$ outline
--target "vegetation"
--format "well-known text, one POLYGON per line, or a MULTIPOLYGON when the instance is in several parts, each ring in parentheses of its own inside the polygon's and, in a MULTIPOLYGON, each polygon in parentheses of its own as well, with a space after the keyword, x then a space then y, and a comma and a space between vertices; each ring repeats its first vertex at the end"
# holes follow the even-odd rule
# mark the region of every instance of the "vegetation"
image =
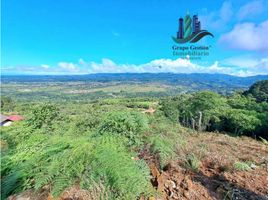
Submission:
POLYGON ((194 171, 198 171, 199 168, 201 163, 198 159, 194 154, 190 154, 192 155, 188 155, 186 161, 186 167, 194 171))
POLYGON ((142 135, 140 134, 148 129, 148 124, 147 120, 145 116, 138 112, 113 112, 115 113, 110 113, 103 121, 100 125, 99 133, 103 134, 108 133, 117 135, 124 136, 129 139, 129 145, 138 144, 142 141, 141 140, 142 135))
POLYGON ((13 102, 11 98, 6 96, 1 96, 1 110, 3 111, 10 112, 14 110, 15 104, 14 106, 15 102, 13 102))
POLYGON ((175 74, 169 73, 151 74, 147 73, 131 74, 97 74, 70 76, 1 76, 1 94, 4 96, 8 96, 17 102, 36 102, 45 101, 47 102, 53 100, 53 102, 83 101, 104 99, 111 98, 141 98, 148 97, 152 98, 178 95, 182 93, 189 93, 204 90, 208 90, 223 94, 230 94, 238 90, 245 90, 256 81, 267 80, 268 76, 257 76, 244 78, 221 74, 175 74))
MULTIPOLYGON (((169 100, 163 99, 161 102, 161 108, 166 116, 171 119, 180 123, 181 125, 200 131, 204 130, 209 131, 223 131, 238 135, 245 135, 262 137, 267 138, 268 116, 268 102, 260 102, 251 96, 245 96, 242 94, 236 93, 229 96, 224 96, 208 91, 203 91, 198 93, 182 95, 178 97, 170 98, 169 100)), ((267 84, 268 81, 263 81, 257 84, 267 84)))
POLYGON ((251 168, 247 163, 243 162, 237 162, 234 164, 234 168, 239 171, 249 171, 251 168))
MULTIPOLYGON (((49 188, 49 193, 56 198, 62 195, 64 191, 76 186, 90 193, 103 193, 97 198, 104 199, 136 199, 141 197, 148 198, 159 194, 153 183, 162 171, 165 176, 173 163, 193 173, 198 173, 203 167, 204 160, 213 149, 209 149, 209 141, 213 146, 212 137, 218 132, 228 133, 230 135, 239 137, 245 135, 266 141, 268 131, 268 104, 263 93, 267 80, 254 84, 248 91, 224 95, 209 91, 202 91, 177 95, 170 97, 148 94, 144 97, 136 97, 132 94, 126 98, 122 96, 118 97, 108 98, 101 95, 92 99, 82 95, 81 99, 73 101, 74 96, 67 101, 65 97, 58 97, 60 101, 52 98, 37 103, 35 97, 30 101, 20 100, 14 105, 14 100, 9 97, 2 98, 1 105, 3 113, 15 112, 24 116, 25 120, 15 123, 9 127, 1 127, 1 199, 6 199, 10 195, 33 190, 39 192, 49 188), (194 139, 199 138, 203 131, 209 131, 211 136, 201 140, 201 145, 194 146, 194 139), (154 108, 156 112, 149 114, 143 114, 148 108, 154 108), (157 170, 153 171, 152 166, 156 165, 157 170), (203 151, 201 157, 194 149, 199 152, 203 151)), ((236 162, 243 159, 230 158, 231 166, 235 169, 241 171, 247 171, 251 168, 248 162, 236 162)), ((228 146, 233 155, 236 147, 232 141, 232 136, 223 141, 214 141, 217 145, 228 146)), ((216 160, 211 159, 209 165, 217 165, 216 160)), ((226 163, 222 163, 219 169, 225 167, 226 163)), ((17 92, 14 96, 18 98, 21 94, 17 92)), ((173 172, 177 173, 178 169, 173 172)))
POLYGON ((244 92, 244 95, 250 96, 250 95, 254 97, 255 98, 257 102, 268 102, 268 81, 263 80, 265 81, 260 81, 252 85, 249 89, 249 90, 244 92))
MULTIPOLYGON (((61 194, 64 190, 76 183, 79 182, 81 188, 88 189, 95 183, 99 183, 105 181, 107 188, 112 191, 114 198, 121 199, 134 199, 141 194, 147 195, 152 192, 149 182, 149 170, 145 163, 141 160, 136 161, 131 158, 138 156, 128 148, 129 141, 136 140, 125 136, 126 132, 119 132, 125 129, 118 128, 117 124, 108 124, 111 131, 116 131, 122 135, 102 134, 102 129, 98 132, 85 134, 78 137, 76 133, 71 134, 60 132, 61 127, 59 126, 53 130, 47 124, 40 126, 40 118, 33 117, 30 113, 28 121, 21 124, 18 132, 18 127, 9 127, 3 130, 2 139, 14 144, 15 147, 3 152, 2 167, 1 171, 3 176, 2 185, 2 197, 5 198, 12 193, 32 188, 38 190, 47 185, 51 185, 52 189, 52 195, 57 196, 61 194), (46 132, 49 130, 53 132, 46 132)), ((54 107, 46 105, 42 107, 35 107, 31 113, 37 114, 41 109, 45 111, 39 115, 55 117, 54 111, 49 110, 54 107)), ((141 119, 139 115, 131 113, 124 113, 136 122, 141 123, 141 119)), ((113 115, 109 114, 107 118, 111 120, 110 116, 117 116, 118 112, 113 115)), ((100 127, 108 125, 106 120, 100 127)), ((136 129, 142 131, 137 125, 136 129)), ((42 118, 41 122, 47 121, 42 118)), ((77 122, 72 125, 77 126, 77 122)), ((129 131, 135 131, 130 128, 129 131)))

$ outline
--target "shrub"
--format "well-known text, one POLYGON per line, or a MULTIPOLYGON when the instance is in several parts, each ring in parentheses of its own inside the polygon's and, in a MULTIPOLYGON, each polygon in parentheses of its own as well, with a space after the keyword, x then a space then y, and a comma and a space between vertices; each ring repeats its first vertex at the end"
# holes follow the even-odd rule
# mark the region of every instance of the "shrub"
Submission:
POLYGON ((99 124, 100 124, 101 120, 100 116, 93 113, 89 113, 91 114, 85 114, 81 116, 76 116, 72 119, 71 123, 71 127, 69 131, 70 132, 73 134, 76 134, 74 133, 81 135, 86 133, 89 131, 93 131, 98 128, 99 124))
POLYGON ((228 127, 231 127, 230 130, 231 131, 238 135, 242 135, 242 134, 254 131, 258 125, 259 126, 261 123, 261 121, 257 118, 256 113, 257 112, 244 110, 236 109, 229 109, 227 113, 226 119, 228 127))
POLYGON ((42 104, 34 107, 31 112, 29 119, 26 121, 28 121, 28 125, 33 127, 37 129, 39 129, 43 127, 47 128, 51 128, 54 120, 58 117, 58 109, 56 106, 49 104, 42 104))
POLYGON ((146 130, 148 129, 148 121, 145 115, 141 113, 137 112, 113 112, 109 114, 108 115, 101 124, 99 129, 99 133, 102 134, 108 133, 113 134, 121 135, 126 137, 129 141, 130 146, 131 145, 136 144, 136 145, 141 143, 141 133, 146 130))
POLYGON ((4 111, 8 112, 13 111, 15 106, 15 102, 9 97, 5 96, 1 96, 1 109, 2 113, 4 111))

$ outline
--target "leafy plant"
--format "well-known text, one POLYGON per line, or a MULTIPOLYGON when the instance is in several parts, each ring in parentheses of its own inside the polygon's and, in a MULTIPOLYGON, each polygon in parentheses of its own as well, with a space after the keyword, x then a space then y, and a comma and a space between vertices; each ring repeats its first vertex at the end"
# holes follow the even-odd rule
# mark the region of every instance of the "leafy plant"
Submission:
POLYGON ((42 104, 36 106, 32 109, 31 114, 28 120, 27 120, 29 125, 35 128, 39 129, 43 127, 51 128, 54 121, 58 116, 58 108, 55 106, 51 104, 42 104))
POLYGON ((186 163, 185 163, 187 168, 189 168, 194 171, 198 171, 201 164, 201 163, 197 157, 193 154, 189 155, 188 155, 186 159, 186 163))
POLYGON ((155 117, 152 119, 151 130, 149 131, 150 135, 149 135, 145 138, 146 144, 147 142, 150 146, 153 154, 158 155, 160 159, 160 163, 161 167, 164 167, 170 160, 174 159, 176 154, 176 150, 181 147, 185 144, 185 141, 181 133, 181 127, 177 124, 173 123, 170 121, 162 117, 155 117))
POLYGON ((47 185, 52 186, 52 195, 56 197, 60 195, 64 190, 79 182, 82 188, 89 190, 97 183, 105 179, 106 187, 113 191, 113 195, 118 199, 134 199, 142 193, 149 193, 151 190, 149 181, 150 177, 149 169, 143 161, 138 161, 132 160, 133 154, 124 146, 126 138, 110 136, 102 136, 98 138, 93 138, 86 136, 79 137, 67 135, 63 136, 57 135, 48 136, 47 134, 42 134, 37 132, 32 134, 29 138, 25 138, 24 141, 17 145, 15 149, 4 156, 2 162, 1 174, 3 178, 2 181, 2 197, 6 197, 13 193, 32 188, 38 190, 47 185))
POLYGON ((115 193, 116 198, 123 199, 135 199, 141 194, 148 194, 152 192, 152 189, 149 183, 150 177, 150 172, 147 166, 144 161, 140 160, 136 161, 132 159, 135 155, 128 152, 128 150, 122 144, 122 138, 116 138, 112 136, 100 138, 100 139, 93 152, 93 161, 91 166, 92 170, 93 176, 98 178, 103 177, 106 181, 108 185, 112 188, 115 193))
POLYGON ((137 112, 122 112, 118 111, 120 112, 113 112, 108 114, 108 115, 103 121, 100 125, 99 132, 101 134, 109 133, 114 135, 125 136, 129 141, 129 145, 137 144, 135 145, 137 145, 141 143, 141 133, 144 131, 148 129, 148 121, 145 115, 141 113, 137 112))
POLYGON ((242 171, 247 171, 251 170, 251 168, 247 163, 243 162, 236 162, 234 165, 235 170, 242 171))

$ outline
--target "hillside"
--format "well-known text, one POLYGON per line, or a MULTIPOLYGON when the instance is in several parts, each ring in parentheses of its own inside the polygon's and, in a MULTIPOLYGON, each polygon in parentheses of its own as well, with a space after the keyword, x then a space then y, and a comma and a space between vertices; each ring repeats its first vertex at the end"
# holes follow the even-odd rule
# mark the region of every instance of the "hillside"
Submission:
POLYGON ((126 200, 174 200, 178 199, 189 200, 225 199, 258 200, 264 200, 268 198, 268 146, 267 139, 268 122, 267 81, 259 81, 243 92, 233 92, 227 96, 210 91, 205 91, 159 96, 159 90, 164 88, 163 84, 145 85, 121 83, 118 86, 114 80, 110 83, 94 81, 93 88, 85 87, 83 81, 63 82, 48 81, 45 85, 42 79, 25 82, 13 79, 8 83, 4 80, 3 86, 6 96, 1 98, 1 114, 8 115, 22 115, 24 120, 13 122, 11 126, 1 127, 1 199, 18 200, 25 198, 29 200, 126 200), (63 91, 81 91, 94 90, 90 96, 79 93, 69 93, 63 96, 59 93, 63 91), (143 90, 144 97, 132 95, 143 90), (24 96, 20 95, 28 88, 24 96), (111 96, 104 95, 112 92, 111 96))

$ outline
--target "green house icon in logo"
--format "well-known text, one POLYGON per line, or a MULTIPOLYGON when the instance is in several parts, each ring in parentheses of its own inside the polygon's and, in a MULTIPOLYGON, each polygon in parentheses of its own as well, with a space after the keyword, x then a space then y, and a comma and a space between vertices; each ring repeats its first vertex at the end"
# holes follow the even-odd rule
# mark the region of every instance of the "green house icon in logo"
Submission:
POLYGON ((215 37, 211 33, 205 30, 201 30, 201 23, 198 19, 198 15, 193 15, 192 19, 188 12, 184 18, 185 19, 181 18, 179 20, 179 29, 177 33, 177 37, 172 37, 175 42, 181 44, 189 42, 192 43, 198 42, 200 40, 204 37, 209 35, 213 37, 215 37))

